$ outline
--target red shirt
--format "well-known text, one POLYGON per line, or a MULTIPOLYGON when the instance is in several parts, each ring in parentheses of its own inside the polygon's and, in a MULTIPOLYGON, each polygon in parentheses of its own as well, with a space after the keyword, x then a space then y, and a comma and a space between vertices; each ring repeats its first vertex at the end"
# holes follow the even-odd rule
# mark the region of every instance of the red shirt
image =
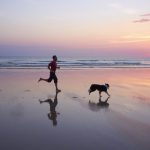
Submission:
POLYGON ((50 70, 54 72, 55 72, 57 67, 56 60, 55 62, 54 60, 50 62, 49 67, 50 65, 50 70))

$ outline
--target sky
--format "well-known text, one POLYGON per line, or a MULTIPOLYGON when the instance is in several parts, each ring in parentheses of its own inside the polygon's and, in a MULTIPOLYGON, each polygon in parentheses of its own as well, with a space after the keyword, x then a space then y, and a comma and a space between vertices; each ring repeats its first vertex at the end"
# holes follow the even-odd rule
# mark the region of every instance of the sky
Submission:
POLYGON ((0 56, 45 56, 55 54, 62 56, 77 56, 98 57, 113 58, 111 57, 119 58, 117 57, 126 58, 149 58, 150 56, 150 0, 0 0, 0 56))

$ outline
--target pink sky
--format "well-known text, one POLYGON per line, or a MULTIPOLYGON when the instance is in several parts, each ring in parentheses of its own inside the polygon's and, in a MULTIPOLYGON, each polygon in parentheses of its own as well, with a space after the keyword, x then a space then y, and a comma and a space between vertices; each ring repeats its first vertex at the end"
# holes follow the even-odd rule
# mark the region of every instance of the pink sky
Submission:
POLYGON ((90 56, 115 57, 142 57, 146 58, 150 56, 150 49, 149 51, 150 43, 150 15, 149 8, 150 2, 143 0, 124 1, 122 0, 107 0, 102 2, 95 0, 92 1, 88 0, 79 1, 67 0, 58 3, 57 1, 54 2, 38 0, 32 0, 24 1, 15 0, 16 4, 10 0, 0 2, 0 17, 1 21, 0 30, 0 55, 46 55, 56 52, 61 55, 75 55, 90 56))

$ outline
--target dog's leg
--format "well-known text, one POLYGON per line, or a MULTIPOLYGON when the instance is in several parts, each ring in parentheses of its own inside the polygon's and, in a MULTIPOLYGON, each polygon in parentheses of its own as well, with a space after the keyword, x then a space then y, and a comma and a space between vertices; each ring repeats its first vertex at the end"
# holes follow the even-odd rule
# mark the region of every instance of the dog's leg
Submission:
POLYGON ((106 90, 106 94, 110 97, 110 95, 106 90))
POLYGON ((107 103, 107 102, 110 97, 107 97, 107 100, 106 98, 105 103, 107 103))
POLYGON ((101 95, 101 91, 99 91, 99 97, 103 97, 101 95))

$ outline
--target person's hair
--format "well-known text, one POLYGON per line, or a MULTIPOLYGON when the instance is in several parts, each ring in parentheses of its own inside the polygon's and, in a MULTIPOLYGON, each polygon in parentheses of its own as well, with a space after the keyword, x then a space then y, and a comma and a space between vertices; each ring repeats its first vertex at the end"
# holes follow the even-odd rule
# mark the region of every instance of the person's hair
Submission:
POLYGON ((54 59, 57 58, 56 54, 55 56, 54 54, 52 58, 54 59))

